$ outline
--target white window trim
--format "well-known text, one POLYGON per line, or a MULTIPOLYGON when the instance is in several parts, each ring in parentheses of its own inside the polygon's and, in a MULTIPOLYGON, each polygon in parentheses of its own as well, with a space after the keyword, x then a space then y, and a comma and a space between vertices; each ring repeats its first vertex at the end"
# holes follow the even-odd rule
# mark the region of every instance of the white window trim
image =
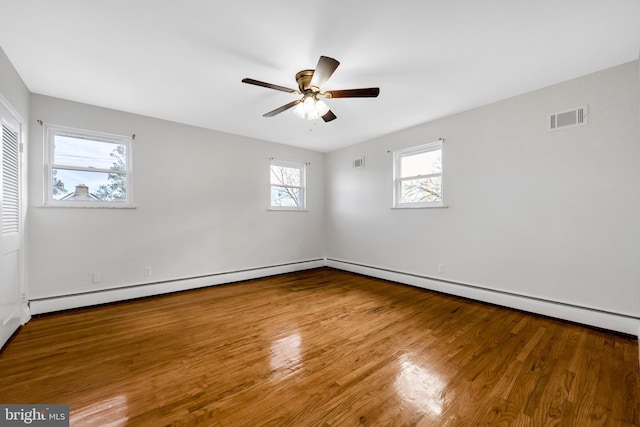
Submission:
POLYGON ((90 208, 119 208, 130 209, 135 208, 133 201, 132 141, 132 137, 55 125, 44 124, 45 165, 44 186, 44 207, 90 208), (53 169, 64 169, 97 172, 113 173, 114 171, 110 169, 86 168, 54 164, 54 138, 56 134, 65 134, 80 138, 84 138, 122 145, 125 145, 126 167, 125 171, 127 187, 127 200, 122 202, 106 201, 81 201, 59 200, 53 199, 51 178, 53 169))
POLYGON ((444 203, 444 160, 443 139, 436 140, 438 141, 393 151, 394 158, 393 167, 393 200, 392 209, 405 209, 428 208, 444 208, 448 207, 444 203), (434 177, 435 176, 441 176, 441 186, 442 196, 440 201, 434 202, 412 202, 406 203, 399 202, 401 191, 401 181, 422 178, 434 177), (400 178, 399 176, 401 167, 400 162, 403 157, 438 150, 440 150, 443 164, 442 173, 422 175, 400 178))
POLYGON ((306 164, 304 163, 271 159, 269 165, 269 211, 288 211, 305 212, 307 211, 306 204, 306 164), (271 190, 273 186, 282 187, 286 187, 288 186, 271 184, 271 166, 277 166, 301 169, 301 183, 300 187, 294 186, 290 186, 290 188, 300 188, 301 200, 300 206, 295 207, 293 206, 273 206, 271 203, 271 190))

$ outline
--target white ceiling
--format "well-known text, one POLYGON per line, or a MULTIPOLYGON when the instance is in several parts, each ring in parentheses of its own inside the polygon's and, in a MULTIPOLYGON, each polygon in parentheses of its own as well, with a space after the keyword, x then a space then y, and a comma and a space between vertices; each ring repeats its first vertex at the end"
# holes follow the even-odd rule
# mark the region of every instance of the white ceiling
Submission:
POLYGON ((306 2, 287 0, 225 0, 0 0, 0 44, 32 93, 38 93, 325 152, 633 60, 638 59, 640 44, 640 0, 403 0, 380 2, 368 0, 330 0, 306 2), (331 122, 301 120, 288 111, 269 119, 261 115, 294 99, 294 95, 241 83, 245 76, 295 89, 295 72, 315 66, 320 54, 335 58, 342 62, 323 90, 378 86, 382 90, 378 98, 327 100, 338 119, 331 122))

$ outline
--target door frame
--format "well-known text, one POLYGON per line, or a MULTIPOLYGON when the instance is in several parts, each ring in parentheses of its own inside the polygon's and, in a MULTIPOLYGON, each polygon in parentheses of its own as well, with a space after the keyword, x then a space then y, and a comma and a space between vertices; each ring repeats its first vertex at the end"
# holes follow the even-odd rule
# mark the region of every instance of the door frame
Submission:
POLYGON ((27 127, 23 117, 13 106, 0 91, 0 104, 9 114, 8 119, 17 122, 19 151, 18 152, 18 178, 19 182, 18 197, 18 210, 19 214, 18 219, 19 240, 18 247, 18 283, 20 299, 20 325, 23 325, 29 321, 31 317, 29 306, 29 296, 27 283, 26 260, 26 231, 25 233, 27 198, 27 166, 26 157, 27 151, 26 146, 27 127))

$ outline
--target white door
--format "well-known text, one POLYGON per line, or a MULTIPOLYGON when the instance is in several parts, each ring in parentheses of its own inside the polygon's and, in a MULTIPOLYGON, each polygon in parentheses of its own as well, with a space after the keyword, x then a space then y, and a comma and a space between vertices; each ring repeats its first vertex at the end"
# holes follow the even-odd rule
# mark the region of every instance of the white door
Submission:
POLYGON ((21 195, 20 181, 21 171, 20 151, 21 131, 20 124, 0 100, 1 138, 2 144, 0 168, 0 258, 0 349, 20 325, 22 316, 20 273, 20 262, 22 235, 23 231, 20 217, 21 195))

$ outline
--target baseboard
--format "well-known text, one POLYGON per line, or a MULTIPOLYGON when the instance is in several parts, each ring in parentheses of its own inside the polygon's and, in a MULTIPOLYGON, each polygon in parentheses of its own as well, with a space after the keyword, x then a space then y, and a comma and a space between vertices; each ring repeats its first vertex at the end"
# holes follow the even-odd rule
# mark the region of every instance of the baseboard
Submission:
POLYGON ((194 277, 128 286, 110 289, 50 297, 31 300, 29 305, 31 315, 41 314, 127 300, 181 291, 206 287, 252 279, 316 268, 324 266, 324 258, 283 264, 218 273, 194 277))
POLYGON ((392 281, 449 294, 512 308, 609 330, 640 337, 640 318, 623 314, 615 313, 588 307, 584 307, 528 296, 494 290, 473 285, 460 283, 398 271, 392 270, 341 260, 327 258, 326 265, 330 267, 392 281))

